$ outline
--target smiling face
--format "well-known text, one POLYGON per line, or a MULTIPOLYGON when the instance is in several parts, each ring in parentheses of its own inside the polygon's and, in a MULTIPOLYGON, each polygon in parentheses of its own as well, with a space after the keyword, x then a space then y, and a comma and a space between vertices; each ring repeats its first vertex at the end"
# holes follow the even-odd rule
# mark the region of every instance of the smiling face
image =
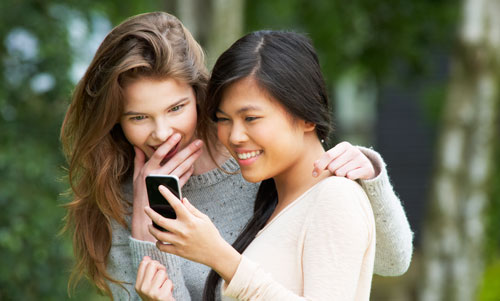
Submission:
POLYGON ((166 141, 172 134, 177 133, 181 134, 182 138, 177 145, 165 158, 166 161, 173 156, 177 151, 182 149, 194 140, 197 120, 196 99, 193 88, 189 85, 181 81, 171 78, 160 80, 141 78, 126 85, 125 90, 125 97, 123 113, 120 122, 123 131, 128 141, 142 150, 145 154, 147 158, 150 158, 156 149, 166 141))
POLYGON ((258 182, 270 178, 281 176, 291 171, 303 154, 304 140, 304 132, 314 130, 302 120, 293 120, 280 103, 271 97, 256 85, 255 81, 251 78, 245 78, 231 85, 224 93, 217 112, 217 128, 219 140, 223 143, 240 165, 243 177, 249 182, 258 182))

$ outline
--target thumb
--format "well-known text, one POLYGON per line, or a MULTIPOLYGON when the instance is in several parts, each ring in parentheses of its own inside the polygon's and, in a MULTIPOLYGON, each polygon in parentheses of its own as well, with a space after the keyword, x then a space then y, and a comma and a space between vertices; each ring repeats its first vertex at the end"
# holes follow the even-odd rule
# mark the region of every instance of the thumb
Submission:
POLYGON ((139 148, 135 146, 134 147, 135 156, 134 159, 134 179, 136 179, 140 171, 143 167, 145 163, 145 155, 143 151, 139 148))
POLYGON ((320 167, 319 168, 320 161, 318 160, 316 160, 313 165, 313 169, 312 173, 313 177, 317 177, 322 171, 320 167))

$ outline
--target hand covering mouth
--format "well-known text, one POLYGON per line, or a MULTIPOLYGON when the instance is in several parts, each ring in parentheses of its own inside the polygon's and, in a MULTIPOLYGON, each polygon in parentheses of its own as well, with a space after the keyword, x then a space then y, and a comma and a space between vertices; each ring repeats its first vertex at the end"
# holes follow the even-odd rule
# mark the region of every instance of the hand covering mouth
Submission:
POLYGON ((164 165, 169 160, 176 154, 180 146, 180 142, 182 141, 179 141, 165 156, 160 163, 160 165, 164 165))

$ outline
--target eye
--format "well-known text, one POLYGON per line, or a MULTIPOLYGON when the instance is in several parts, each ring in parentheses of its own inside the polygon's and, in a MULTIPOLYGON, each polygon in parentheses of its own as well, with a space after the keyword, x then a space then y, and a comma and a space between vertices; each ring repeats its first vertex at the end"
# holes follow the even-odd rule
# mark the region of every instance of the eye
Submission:
POLYGON ((144 115, 140 115, 131 117, 130 116, 130 120, 136 121, 140 121, 145 119, 148 117, 144 115))
POLYGON ((216 122, 218 123, 228 121, 229 119, 224 117, 216 116, 216 122))
POLYGON ((172 112, 175 112, 180 110, 184 105, 177 105, 173 107, 169 110, 172 112))
POLYGON ((249 117, 245 117, 245 121, 249 122, 259 119, 259 117, 251 116, 247 116, 249 117))

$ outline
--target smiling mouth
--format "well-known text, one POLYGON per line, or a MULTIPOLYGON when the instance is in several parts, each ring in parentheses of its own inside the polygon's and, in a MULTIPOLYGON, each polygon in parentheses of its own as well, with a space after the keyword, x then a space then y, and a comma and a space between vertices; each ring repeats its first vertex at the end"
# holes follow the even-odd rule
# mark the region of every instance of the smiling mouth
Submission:
POLYGON ((238 159, 243 160, 245 160, 257 157, 258 156, 264 151, 261 150, 257 150, 259 151, 254 151, 242 153, 237 153, 237 155, 238 159))

